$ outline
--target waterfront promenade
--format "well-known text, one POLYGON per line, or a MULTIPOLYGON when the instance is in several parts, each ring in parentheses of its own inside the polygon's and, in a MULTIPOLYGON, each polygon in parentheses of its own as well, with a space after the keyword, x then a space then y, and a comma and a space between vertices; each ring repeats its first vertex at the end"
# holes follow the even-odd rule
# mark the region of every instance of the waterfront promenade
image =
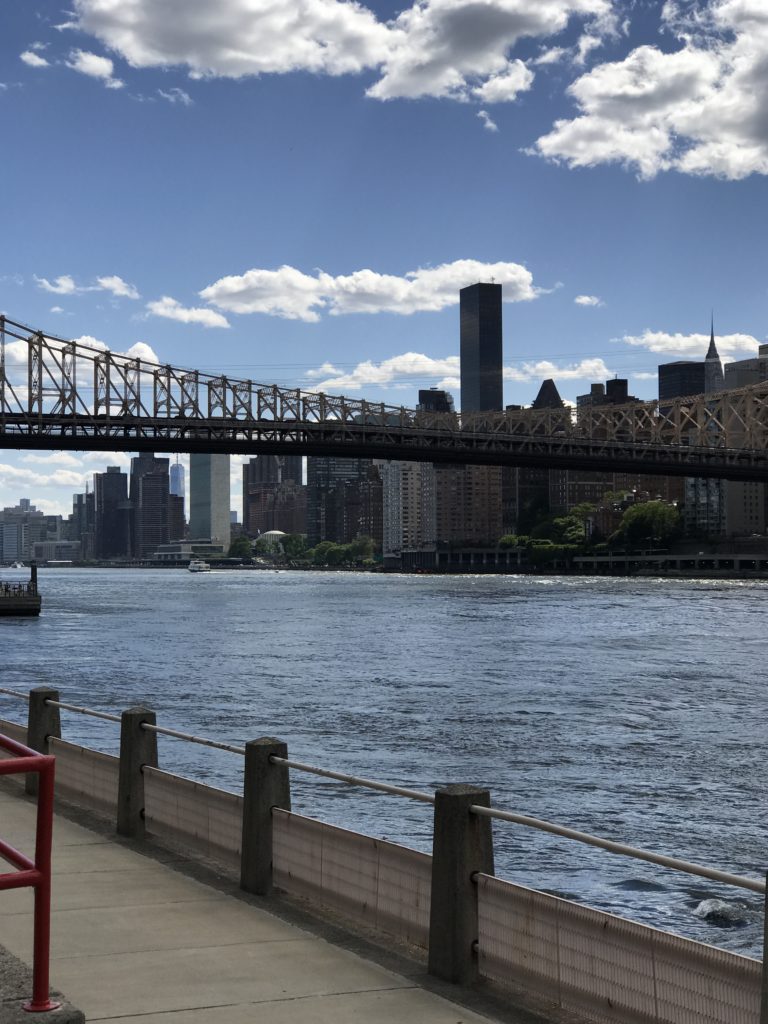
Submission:
MULTIPOLYGON (((306 1024, 412 1021, 422 1024, 482 1024, 492 1018, 523 1023, 538 1019, 526 1013, 489 1017, 428 990, 425 968, 397 956, 369 959, 331 942, 316 928, 299 927, 296 922, 263 909, 263 901, 239 894, 234 884, 209 885, 185 872, 182 858, 149 856, 138 843, 119 842, 57 814, 54 828, 51 981, 91 1022, 129 1018, 136 1024, 236 1024, 264 1019, 273 1024, 306 1024)), ((31 964, 32 933, 31 890, 0 892, 0 945, 31 964)), ((7 785, 0 789, 0 816, 4 835, 27 852, 34 838, 34 805, 7 785)))

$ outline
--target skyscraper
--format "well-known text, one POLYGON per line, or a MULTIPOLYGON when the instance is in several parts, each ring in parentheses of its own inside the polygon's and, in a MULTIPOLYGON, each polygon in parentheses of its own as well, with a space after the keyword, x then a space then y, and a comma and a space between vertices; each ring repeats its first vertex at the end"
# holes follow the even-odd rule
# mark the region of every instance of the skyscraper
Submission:
POLYGON ((130 547, 130 506, 128 502, 128 477, 116 466, 109 466, 104 473, 95 473, 93 478, 94 484, 95 540, 95 556, 100 559, 111 558, 123 558, 129 555, 130 547))
POLYGON ((230 457, 226 454, 191 454, 190 459, 190 504, 189 527, 190 540, 209 539, 211 543, 224 545, 225 552, 229 547, 231 526, 230 521, 230 457))
POLYGON ((170 468, 170 494, 180 497, 183 499, 185 495, 185 471, 184 466, 179 463, 177 455, 177 461, 170 468))
POLYGON ((478 283, 460 290, 460 354, 461 404, 462 412, 501 411, 503 407, 502 356, 502 286, 494 283, 478 283))
POLYGON ((131 460, 130 489, 130 499, 133 520, 131 552, 134 558, 149 558, 161 544, 167 544, 169 540, 168 516, 169 496, 169 458, 156 458, 152 453, 142 452, 131 460))

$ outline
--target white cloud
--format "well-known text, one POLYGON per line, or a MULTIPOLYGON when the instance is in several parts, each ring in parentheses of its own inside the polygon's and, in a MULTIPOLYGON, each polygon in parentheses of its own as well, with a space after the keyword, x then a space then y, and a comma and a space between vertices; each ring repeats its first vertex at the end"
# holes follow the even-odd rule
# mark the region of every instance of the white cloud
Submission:
POLYGON ((189 324, 195 323, 207 328, 219 327, 224 328, 229 327, 229 323, 223 315, 210 309, 202 308, 185 308, 176 300, 168 296, 163 296, 161 299, 149 302, 146 307, 151 314, 157 316, 189 324))
POLYGON ((508 54, 521 39, 557 36, 574 19, 580 19, 587 38, 597 41, 616 30, 612 0, 535 0, 418 0, 387 24, 366 7, 351 0, 298 0, 280 4, 265 0, 218 0, 212 27, 209 0, 185 0, 182 18, 175 6, 150 0, 75 0, 78 27, 96 38, 137 68, 186 66, 194 78, 246 76, 297 71, 337 75, 378 69, 380 77, 367 93, 381 100, 433 96, 494 102, 512 100, 531 85, 533 73, 508 54))
POLYGON ((184 106, 190 106, 193 102, 189 94, 177 87, 173 87, 166 91, 159 89, 157 91, 160 96, 172 104, 180 104, 184 106))
POLYGON ((24 63, 31 67, 37 68, 50 67, 49 61, 42 57, 31 48, 28 50, 21 53, 20 58, 24 63))
POLYGON ((367 269, 335 277, 319 270, 314 277, 289 266, 284 266, 274 271, 253 268, 242 275, 223 278, 202 290, 199 295, 207 302, 231 313, 260 313, 311 322, 319 321, 322 311, 334 315, 389 312, 405 315, 421 311, 437 311, 457 303, 459 289, 476 282, 494 280, 502 286, 502 298, 507 302, 535 300, 539 292, 528 269, 517 263, 487 263, 466 259, 430 268, 421 268, 401 276, 383 274, 367 269))
MULTIPOLYGON (((646 329, 640 336, 625 335, 619 340, 631 346, 644 348, 652 352, 682 358, 704 359, 709 345, 710 334, 698 333, 685 334, 679 333, 671 333, 646 329)), ((759 347, 759 341, 751 335, 735 333, 724 335, 716 335, 716 346, 721 356, 739 353, 756 354, 759 347)))
POLYGON ((139 299, 140 295, 135 286, 129 284, 117 275, 111 276, 97 277, 97 282, 101 289, 108 291, 117 297, 124 297, 132 299, 139 299))
POLYGON ((613 372, 609 369, 601 358, 582 359, 579 363, 563 366, 559 366, 551 361, 545 360, 534 362, 524 362, 521 367, 505 367, 503 371, 504 380, 520 382, 550 378, 557 380, 587 379, 591 380, 602 379, 607 379, 613 376, 613 372))
POLYGON ((65 487, 83 488, 88 475, 84 473, 76 473, 70 470, 58 469, 48 475, 8 464, 0 464, 0 486, 10 486, 14 485, 48 487, 65 487))
POLYGON ((144 342, 136 342, 123 353, 130 358, 138 358, 145 362, 159 364, 160 360, 151 346, 144 342))
POLYGON ((84 290, 77 287, 72 277, 68 275, 61 275, 51 283, 45 278, 39 278, 35 275, 35 280, 41 289, 51 293, 65 295, 72 295, 77 294, 84 290))
POLYGON ((477 116, 482 122, 484 128, 489 131, 495 133, 499 131, 497 124, 492 119, 485 109, 477 112, 477 116))
POLYGON ((642 380, 644 381, 649 380, 655 380, 659 377, 657 372, 649 372, 645 371, 643 372, 637 372, 632 374, 633 379, 642 380))
POLYGON ((574 298, 574 303, 581 306, 595 307, 604 306, 603 302, 599 297, 590 295, 579 295, 574 298))
POLYGON ((43 277, 34 277, 39 288, 50 293, 71 296, 100 291, 110 291, 114 296, 135 299, 140 297, 136 288, 116 275, 97 277, 95 285, 77 285, 72 275, 61 275, 52 282, 43 277))
POLYGON ((51 465, 69 467, 82 468, 81 460, 66 452, 53 452, 45 455, 30 454, 22 455, 20 461, 27 463, 43 465, 51 465))
POLYGON ((110 59, 79 48, 70 52, 70 58, 66 63, 69 68, 87 76, 101 80, 107 88, 116 89, 122 88, 124 83, 118 79, 114 78, 114 62, 110 59))
POLYGON ((669 53, 649 44, 634 49, 624 59, 599 65, 572 83, 568 90, 579 110, 577 118, 557 121, 552 131, 538 139, 532 152, 573 167, 615 162, 635 169, 642 178, 650 178, 665 170, 737 180, 754 173, 768 174, 768 120, 765 99, 768 89, 768 7, 763 0, 711 0, 708 6, 667 3, 663 9, 666 27, 677 35, 681 48, 669 53))
POLYGON ((311 390, 327 392, 345 392, 371 386, 392 387, 404 380, 419 378, 431 383, 434 379, 448 375, 455 376, 459 368, 459 357, 453 356, 442 359, 435 359, 420 353, 408 352, 376 363, 370 360, 359 363, 353 370, 347 373, 340 372, 329 363, 325 363, 319 368, 307 374, 311 379, 322 375, 326 378, 312 384, 311 390))
POLYGON ((544 50, 539 56, 533 59, 531 63, 538 66, 544 66, 558 63, 566 57, 569 51, 565 48, 561 47, 553 47, 544 50))
POLYGON ((51 306, 50 311, 51 313, 60 314, 62 314, 66 311, 60 306, 56 305, 52 307, 51 306))
POLYGON ((90 452, 82 454, 82 461, 87 464, 95 464, 99 466, 108 466, 106 465, 119 466, 125 468, 129 467, 131 462, 131 454, 124 452, 90 452))

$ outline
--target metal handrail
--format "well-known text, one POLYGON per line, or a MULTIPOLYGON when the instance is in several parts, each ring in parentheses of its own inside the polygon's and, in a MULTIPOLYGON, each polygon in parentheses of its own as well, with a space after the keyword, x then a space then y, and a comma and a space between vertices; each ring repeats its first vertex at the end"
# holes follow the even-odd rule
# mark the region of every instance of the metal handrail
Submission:
POLYGON ((606 839, 540 819, 481 805, 472 805, 469 812, 482 816, 519 824, 606 850, 610 852, 638 859, 762 894, 766 893, 766 881, 751 879, 714 869, 676 858, 658 854, 606 839))
POLYGON ((25 701, 29 703, 29 695, 16 691, 6 688, 0 687, 0 693, 16 697, 25 701))
POLYGON ((246 752, 245 748, 208 739, 168 728, 155 725, 146 722, 142 722, 140 727, 145 730, 157 734, 164 735, 184 740, 196 744, 216 749, 220 749, 243 756, 246 752))
POLYGON ((269 761, 275 764, 353 785, 371 789, 434 805, 435 801, 435 796, 419 791, 413 790, 330 770, 283 758, 276 755, 270 755, 269 761))
POLYGON ((121 723, 121 717, 116 715, 62 702, 47 699, 44 703, 49 706, 55 707, 72 712, 117 723, 121 723))
POLYGON ((31 886, 34 890, 33 985, 32 998, 24 1005, 24 1009, 33 1012, 43 1012, 57 1009, 61 1004, 50 999, 49 992, 51 869, 55 757, 43 755, 8 737, 0 735, 0 748, 12 756, 8 759, 0 760, 0 776, 30 773, 38 774, 37 812, 34 859, 30 859, 5 841, 0 840, 0 856, 14 866, 17 870, 0 874, 0 891, 31 886))

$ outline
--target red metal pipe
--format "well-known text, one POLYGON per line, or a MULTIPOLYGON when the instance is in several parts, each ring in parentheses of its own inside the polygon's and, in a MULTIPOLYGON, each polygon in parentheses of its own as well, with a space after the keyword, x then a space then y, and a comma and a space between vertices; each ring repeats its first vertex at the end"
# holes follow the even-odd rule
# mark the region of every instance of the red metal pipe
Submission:
POLYGON ((0 838, 0 856, 20 870, 0 875, 0 891, 27 886, 34 888, 33 989, 32 998, 23 1008, 31 1012, 44 1012, 58 1008, 61 1004, 49 998, 51 864, 55 757, 40 754, 7 737, 0 735, 0 748, 13 756, 9 759, 0 760, 0 775, 35 773, 39 774, 35 851, 34 862, 0 838))

